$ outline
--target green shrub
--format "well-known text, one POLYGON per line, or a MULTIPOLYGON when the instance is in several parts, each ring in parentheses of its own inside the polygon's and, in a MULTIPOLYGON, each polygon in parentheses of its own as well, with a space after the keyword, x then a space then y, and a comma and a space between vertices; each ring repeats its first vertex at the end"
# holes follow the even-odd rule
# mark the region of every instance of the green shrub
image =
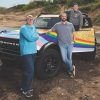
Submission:
POLYGON ((46 4, 44 8, 45 12, 54 13, 55 13, 59 12, 59 8, 60 10, 59 5, 55 4, 51 5, 53 4, 47 4, 47 6, 46 4))
POLYGON ((36 8, 45 6, 47 4, 44 2, 40 2, 36 1, 38 2, 31 2, 27 5, 23 6, 21 9, 25 11, 25 10, 34 9, 36 8))
POLYGON ((64 4, 68 6, 68 7, 72 5, 73 2, 76 2, 80 5, 90 3, 97 1, 95 0, 54 0, 54 3, 57 4, 64 4))
POLYGON ((92 12, 93 11, 99 8, 100 8, 100 2, 95 3, 97 4, 93 4, 95 5, 91 7, 92 12))
POLYGON ((26 5, 24 4, 19 4, 21 5, 17 5, 12 8, 18 9, 21 9, 26 5))
POLYGON ((90 7, 93 5, 87 5, 89 6, 85 6, 79 9, 83 12, 86 13, 90 12, 92 8, 90 7))
POLYGON ((6 12, 6 8, 2 7, 0 7, 0 13, 5 13, 6 12))
POLYGON ((96 24, 100 25, 100 14, 98 14, 94 20, 94 24, 96 24))
POLYGON ((86 13, 90 12, 95 11, 95 10, 100 8, 100 2, 96 2, 98 3, 92 3, 87 5, 80 8, 81 11, 86 13))

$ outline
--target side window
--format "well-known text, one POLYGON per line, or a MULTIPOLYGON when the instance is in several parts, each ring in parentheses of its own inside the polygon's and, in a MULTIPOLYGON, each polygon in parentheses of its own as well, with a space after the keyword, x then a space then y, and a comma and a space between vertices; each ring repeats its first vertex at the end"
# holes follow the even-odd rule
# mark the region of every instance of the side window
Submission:
POLYGON ((87 19, 85 19, 84 22, 84 26, 87 26, 85 27, 89 26, 89 23, 87 19))
POLYGON ((87 28, 92 27, 92 22, 90 18, 88 17, 84 17, 83 20, 83 28, 87 28))
POLYGON ((54 25, 60 21, 60 18, 59 17, 55 17, 54 19, 54 17, 50 19, 47 25, 48 28, 52 28, 54 25))

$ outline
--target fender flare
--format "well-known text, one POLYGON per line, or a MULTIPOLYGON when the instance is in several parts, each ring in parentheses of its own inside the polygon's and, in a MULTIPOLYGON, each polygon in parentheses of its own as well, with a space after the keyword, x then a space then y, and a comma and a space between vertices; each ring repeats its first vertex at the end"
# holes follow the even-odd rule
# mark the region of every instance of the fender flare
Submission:
POLYGON ((40 49, 40 53, 43 54, 46 50, 50 48, 58 50, 59 53, 60 51, 58 44, 53 42, 49 42, 47 43, 40 49))

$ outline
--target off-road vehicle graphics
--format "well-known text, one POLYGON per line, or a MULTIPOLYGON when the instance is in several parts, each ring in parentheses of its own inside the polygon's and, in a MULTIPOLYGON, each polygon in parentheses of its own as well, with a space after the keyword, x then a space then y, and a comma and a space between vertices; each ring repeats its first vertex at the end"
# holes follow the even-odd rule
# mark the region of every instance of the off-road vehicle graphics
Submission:
MULTIPOLYGON (((57 14, 40 14, 34 21, 34 23, 36 27, 38 32, 39 32, 39 39, 37 42, 37 50, 38 50, 35 63, 35 70, 36 76, 42 79, 44 79, 52 77, 58 74, 59 71, 61 66, 62 60, 58 44, 57 43, 57 33, 53 32, 48 32, 49 29, 56 23, 60 21, 59 15, 57 14)), ((75 34, 75 38, 73 50, 73 54, 81 54, 80 58, 81 57, 85 57, 87 59, 91 59, 91 60, 95 58, 96 48, 96 42, 94 29, 92 28, 91 19, 85 14, 83 14, 84 18, 83 19, 83 27, 80 31, 76 31, 75 34)), ((19 42, 19 30, 13 30, 1 29, 0 32, 0 58, 3 63, 5 63, 5 59, 6 60, 12 61, 12 63, 16 62, 20 62, 19 42)))

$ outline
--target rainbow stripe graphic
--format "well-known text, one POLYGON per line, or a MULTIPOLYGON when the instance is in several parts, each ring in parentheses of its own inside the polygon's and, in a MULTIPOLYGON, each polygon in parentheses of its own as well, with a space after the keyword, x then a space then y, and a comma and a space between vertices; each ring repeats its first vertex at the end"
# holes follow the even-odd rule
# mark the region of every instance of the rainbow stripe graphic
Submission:
POLYGON ((94 48, 95 47, 95 43, 91 41, 87 40, 83 40, 83 39, 76 38, 74 43, 74 47, 89 48, 94 48))
MULTIPOLYGON (((89 38, 86 36, 85 36, 81 37, 83 36, 79 37, 76 32, 76 39, 75 37, 74 47, 81 48, 95 48, 95 40, 93 39, 94 37, 95 36, 91 33, 89 33, 89 35, 92 34, 91 38, 87 39, 89 38), (85 37, 85 39, 83 38, 85 37)), ((45 39, 50 42, 55 42, 56 44, 57 40, 57 33, 55 32, 49 32, 45 34, 41 34, 41 36, 45 39)), ((82 35, 81 32, 80 34, 82 35)), ((87 34, 86 32, 85 34, 87 34)))
POLYGON ((55 32, 50 32, 46 33, 40 35, 45 39, 50 42, 55 42, 56 44, 57 40, 57 33, 55 32))

